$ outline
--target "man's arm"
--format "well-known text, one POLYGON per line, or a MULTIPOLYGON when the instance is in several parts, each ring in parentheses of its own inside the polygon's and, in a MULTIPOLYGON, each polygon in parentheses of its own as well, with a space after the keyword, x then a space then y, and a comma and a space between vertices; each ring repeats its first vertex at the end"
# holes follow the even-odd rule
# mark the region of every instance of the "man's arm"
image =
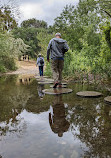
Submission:
POLYGON ((51 48, 52 44, 52 40, 51 39, 47 48, 47 60, 49 63, 49 59, 51 48))
POLYGON ((69 49, 69 45, 68 47, 67 42, 65 42, 64 47, 66 53, 69 49))

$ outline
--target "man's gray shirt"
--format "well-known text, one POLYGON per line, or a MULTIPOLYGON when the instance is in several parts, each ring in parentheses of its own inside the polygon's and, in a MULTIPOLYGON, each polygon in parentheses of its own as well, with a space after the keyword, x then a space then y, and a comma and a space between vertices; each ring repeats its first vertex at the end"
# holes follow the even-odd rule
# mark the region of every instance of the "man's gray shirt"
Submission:
POLYGON ((51 59, 62 58, 64 57, 64 53, 68 51, 69 48, 66 41, 61 38, 54 38, 50 40, 47 50, 47 58, 48 60, 51 53, 51 59))

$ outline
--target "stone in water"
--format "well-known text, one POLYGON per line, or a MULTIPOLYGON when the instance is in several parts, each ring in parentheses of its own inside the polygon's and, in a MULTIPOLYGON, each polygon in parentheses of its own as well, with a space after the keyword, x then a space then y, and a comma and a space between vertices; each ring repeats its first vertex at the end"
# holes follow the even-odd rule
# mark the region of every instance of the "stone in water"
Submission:
POLYGON ((104 98, 104 101, 107 103, 111 104, 111 96, 108 96, 104 98))
MULTIPOLYGON (((67 85, 62 85, 62 88, 67 88, 67 85)), ((53 85, 51 85, 50 88, 53 88, 53 85)), ((58 85, 57 88, 59 88, 58 85)))
POLYGON ((53 88, 49 89, 44 89, 42 92, 46 94, 54 95, 67 94, 72 92, 72 89, 70 89, 64 88, 66 89, 62 88, 58 88, 54 89, 53 88))
POLYGON ((98 97, 102 96, 102 93, 94 91, 82 91, 75 94, 81 97, 98 97))
POLYGON ((49 81, 40 81, 42 82, 38 82, 38 84, 53 84, 53 82, 49 81))

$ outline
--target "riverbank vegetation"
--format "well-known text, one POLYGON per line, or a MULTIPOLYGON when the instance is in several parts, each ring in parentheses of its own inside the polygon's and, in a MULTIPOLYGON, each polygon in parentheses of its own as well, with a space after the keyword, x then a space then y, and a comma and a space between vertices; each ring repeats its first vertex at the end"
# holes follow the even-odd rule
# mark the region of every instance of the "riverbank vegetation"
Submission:
POLYGON ((60 16, 55 19, 54 28, 55 32, 61 32, 63 36, 63 38, 67 40, 69 45, 70 49, 66 54, 65 56, 65 60, 64 75, 67 76, 73 76, 77 77, 79 73, 79 78, 81 78, 85 76, 89 77, 89 74, 93 74, 93 78, 94 77, 99 74, 102 78, 106 77, 110 78, 111 76, 111 7, 110 9, 111 2, 105 0, 99 1, 89 0, 91 1, 81 0, 78 4, 77 6, 70 5, 66 6, 62 12, 61 12, 60 16))
POLYGON ((17 38, 16 40, 12 34, 12 30, 17 27, 17 23, 15 18, 14 15, 14 9, 11 2, 11 5, 3 6, 4 5, 0 4, 0 72, 5 72, 9 70, 15 70, 17 68, 16 65, 15 61, 15 57, 16 57, 23 53, 21 52, 25 52, 27 51, 29 46, 25 44, 21 38, 17 38))

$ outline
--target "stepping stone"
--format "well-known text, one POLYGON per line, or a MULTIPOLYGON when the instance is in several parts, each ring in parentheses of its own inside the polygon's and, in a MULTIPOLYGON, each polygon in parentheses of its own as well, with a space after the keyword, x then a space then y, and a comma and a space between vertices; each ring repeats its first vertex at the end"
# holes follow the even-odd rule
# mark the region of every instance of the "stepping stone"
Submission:
POLYGON ((67 83, 63 82, 62 85, 67 85, 67 83))
POLYGON ((43 80, 39 79, 36 80, 39 82, 52 82, 53 84, 54 81, 50 79, 48 80, 49 79, 44 79, 43 77, 43 80))
POLYGON ((54 82, 54 80, 50 78, 49 79, 47 78, 42 78, 44 79, 38 78, 36 78, 37 81, 44 82, 42 81, 47 82, 54 82))
MULTIPOLYGON (((44 79, 52 79, 47 76, 43 76, 44 79)), ((40 76, 33 76, 37 79, 40 79, 40 76)))
POLYGON ((52 88, 50 89, 44 89, 42 92, 46 94, 54 95, 67 94, 72 92, 73 90, 72 89, 58 88, 54 89, 52 88))
MULTIPOLYGON (((62 85, 62 88, 67 88, 67 85, 62 85)), ((53 88, 53 85, 51 85, 50 88, 53 88)), ((57 88, 59 88, 58 85, 57 88)))
MULTIPOLYGON (((54 82, 50 80, 42 80, 44 81, 40 80, 42 81, 38 82, 38 84, 54 84, 54 82)), ((62 83, 62 85, 67 85, 67 83, 62 83)))
POLYGON ((83 91, 76 93, 77 96, 84 97, 91 97, 93 98, 96 97, 94 98, 102 96, 102 93, 94 91, 83 91))
POLYGON ((53 82, 49 81, 42 81, 44 82, 40 81, 42 82, 38 82, 38 84, 53 84, 53 82))
POLYGON ((107 103, 111 104, 111 96, 108 96, 104 98, 104 101, 107 103))

